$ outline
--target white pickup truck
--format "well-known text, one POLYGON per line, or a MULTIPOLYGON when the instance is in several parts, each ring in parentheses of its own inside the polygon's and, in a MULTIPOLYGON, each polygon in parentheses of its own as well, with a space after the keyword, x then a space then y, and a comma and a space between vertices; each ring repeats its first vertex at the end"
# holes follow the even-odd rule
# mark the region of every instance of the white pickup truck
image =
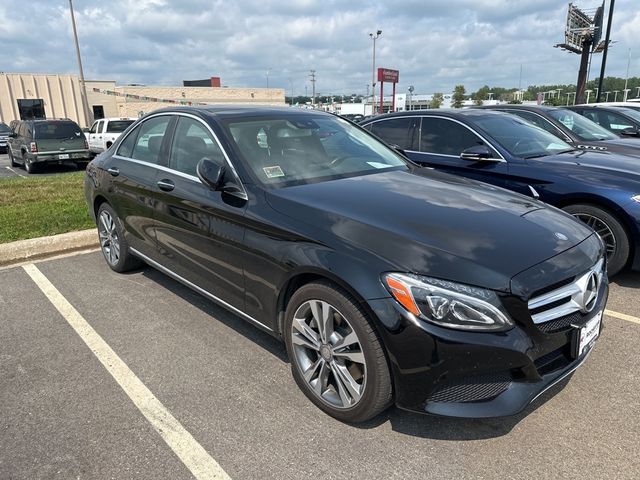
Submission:
POLYGON ((91 152, 98 153, 108 149, 126 128, 133 123, 136 119, 128 118, 104 118, 95 121, 89 131, 84 135, 86 135, 89 146, 91 152))

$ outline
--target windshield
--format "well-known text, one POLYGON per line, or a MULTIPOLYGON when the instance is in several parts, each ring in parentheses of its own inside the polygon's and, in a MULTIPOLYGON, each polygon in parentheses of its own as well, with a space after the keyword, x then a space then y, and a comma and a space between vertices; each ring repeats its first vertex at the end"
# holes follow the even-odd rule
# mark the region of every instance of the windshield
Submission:
POLYGON ((274 117, 238 119, 229 120, 227 127, 246 163, 253 173, 262 183, 281 186, 319 181, 392 169, 406 169, 407 165, 400 155, 393 150, 360 129, 340 118, 328 115, 300 115, 296 114, 274 117))
POLYGON ((0 123, 0 133, 10 133, 11 130, 10 129, 6 124, 2 123, 0 123))
POLYGON ((119 133, 124 131, 130 125, 135 121, 133 120, 114 120, 108 122, 107 127, 107 132, 119 133))
POLYGON ((46 122, 39 122, 35 123, 35 137, 38 139, 57 139, 78 138, 82 138, 83 134, 78 125, 72 122, 66 121, 59 122, 57 121, 50 121, 46 122))
POLYGON ((636 110, 633 108, 622 107, 618 109, 620 110, 620 112, 633 119, 637 122, 640 122, 640 111, 636 110))
POLYGON ((565 151, 574 150, 571 146, 562 140, 540 128, 517 117, 509 115, 488 115, 484 117, 473 118, 473 123, 482 129, 500 143, 511 155, 524 158, 533 158, 556 154, 565 151))
POLYGON ((618 137, 596 123, 581 115, 569 110, 562 109, 549 110, 548 114, 568 128, 581 140, 586 141, 614 140, 618 137))

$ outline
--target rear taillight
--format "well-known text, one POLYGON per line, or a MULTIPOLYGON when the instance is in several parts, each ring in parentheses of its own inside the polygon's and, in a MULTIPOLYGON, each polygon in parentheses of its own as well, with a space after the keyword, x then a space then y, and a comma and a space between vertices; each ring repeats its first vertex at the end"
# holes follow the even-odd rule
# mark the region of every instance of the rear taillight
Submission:
POLYGON ((36 142, 31 142, 30 145, 30 152, 33 153, 37 153, 37 151, 38 151, 36 142))
POLYGON ((89 146, 86 138, 85 137, 84 143, 84 147, 85 149, 89 149, 89 146))

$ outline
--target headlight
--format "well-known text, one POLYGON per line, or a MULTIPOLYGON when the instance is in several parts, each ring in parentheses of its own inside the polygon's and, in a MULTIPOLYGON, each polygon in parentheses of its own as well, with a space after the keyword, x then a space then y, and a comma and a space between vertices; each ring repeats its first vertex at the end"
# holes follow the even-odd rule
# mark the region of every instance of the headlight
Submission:
POLYGON ((463 330, 479 330, 488 331, 507 330, 513 326, 513 322, 504 310, 496 293, 492 291, 471 286, 417 275, 400 273, 390 273, 383 276, 384 283, 394 298, 407 310, 415 315, 439 326, 463 330))
POLYGON ((640 203, 640 195, 636 195, 632 197, 631 197, 633 201, 640 203))

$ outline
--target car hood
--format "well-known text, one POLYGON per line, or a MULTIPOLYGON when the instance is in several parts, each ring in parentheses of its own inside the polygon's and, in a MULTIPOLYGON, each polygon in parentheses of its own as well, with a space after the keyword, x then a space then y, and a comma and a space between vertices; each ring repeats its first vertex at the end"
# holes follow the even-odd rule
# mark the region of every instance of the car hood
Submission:
POLYGON ((587 142, 584 144, 591 144, 606 148, 609 152, 631 156, 640 157, 640 141, 636 140, 622 139, 613 139, 611 140, 606 140, 595 142, 587 142))
MULTIPOLYGON (((590 230, 563 212, 532 199, 492 186, 428 169, 415 169, 415 172, 393 171, 272 190, 266 196, 272 207, 281 213, 333 235, 353 246, 365 250, 386 262, 390 269, 417 273, 509 292, 509 281, 515 275, 580 243, 592 234, 590 230)), ((330 242, 333 236, 320 234, 315 240, 330 242)))
POLYGON ((544 157, 540 160, 546 162, 557 162, 566 164, 570 164, 597 170, 621 174, 628 178, 629 175, 640 179, 640 160, 637 156, 633 156, 616 152, 602 152, 583 151, 579 152, 573 152, 544 157))

